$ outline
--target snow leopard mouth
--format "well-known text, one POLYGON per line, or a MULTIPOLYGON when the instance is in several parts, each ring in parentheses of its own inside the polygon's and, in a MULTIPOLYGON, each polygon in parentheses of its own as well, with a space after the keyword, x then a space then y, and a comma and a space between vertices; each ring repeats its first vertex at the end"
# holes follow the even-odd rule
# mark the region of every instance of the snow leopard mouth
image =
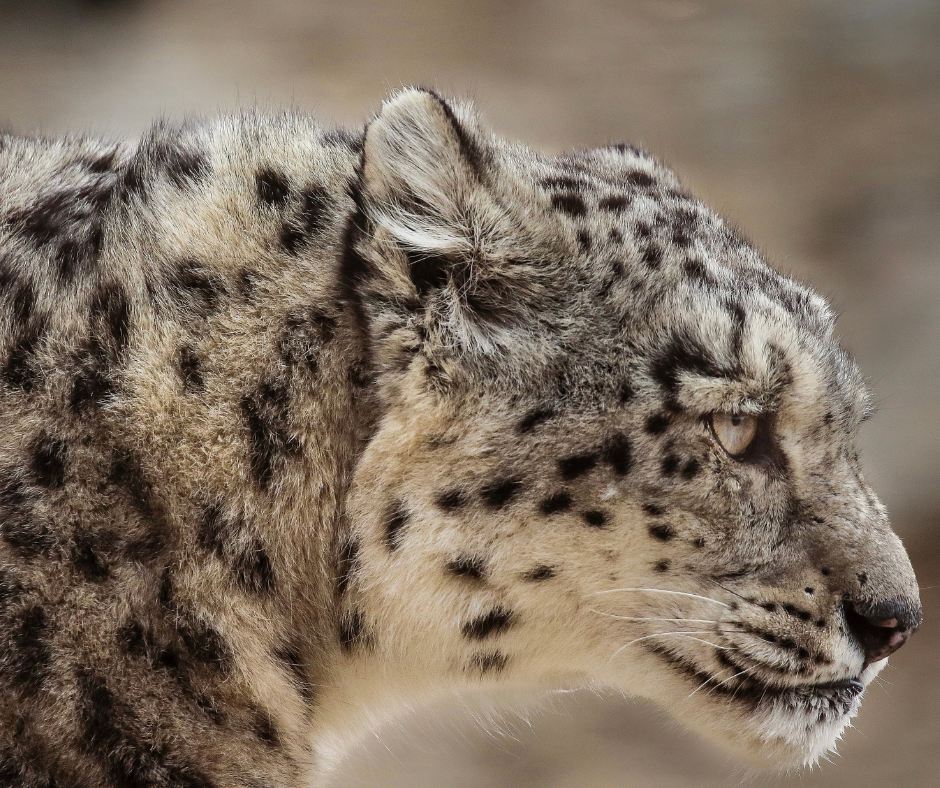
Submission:
POLYGON ((821 683, 781 686, 766 682, 754 674, 736 677, 732 680, 721 678, 706 672, 694 664, 663 647, 649 645, 648 650, 697 683, 698 691, 717 694, 731 701, 750 707, 752 711, 783 708, 796 712, 815 714, 818 722, 830 721, 834 718, 849 715, 856 708, 865 687, 859 677, 821 683))

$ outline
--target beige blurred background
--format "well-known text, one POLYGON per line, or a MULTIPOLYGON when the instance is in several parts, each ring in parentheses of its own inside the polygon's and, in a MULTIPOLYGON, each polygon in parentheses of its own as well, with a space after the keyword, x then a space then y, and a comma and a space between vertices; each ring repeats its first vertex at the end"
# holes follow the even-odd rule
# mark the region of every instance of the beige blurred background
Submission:
MULTIPOLYGON (((109 136, 138 136, 157 115, 179 118, 249 105, 297 105, 327 122, 358 124, 398 85, 421 84, 475 99, 497 131, 549 151, 621 140, 640 142, 675 167, 691 189, 744 229, 776 266, 814 284, 836 303, 844 340, 871 378, 882 411, 865 429, 866 464, 913 556, 923 589, 927 623, 874 687, 833 763, 803 774, 759 777, 749 784, 765 786, 939 787, 940 783, 940 577, 937 527, 940 500, 940 0, 706 0, 702 2, 630 0, 411 0, 407 2, 268 0, 0 0, 0 126, 21 133, 97 130, 109 136)), ((341 769, 336 786, 436 788, 567 788, 736 786, 744 779, 735 765, 646 705, 577 693, 557 698, 549 711, 483 730, 471 710, 420 712, 401 724, 378 732, 341 769)))

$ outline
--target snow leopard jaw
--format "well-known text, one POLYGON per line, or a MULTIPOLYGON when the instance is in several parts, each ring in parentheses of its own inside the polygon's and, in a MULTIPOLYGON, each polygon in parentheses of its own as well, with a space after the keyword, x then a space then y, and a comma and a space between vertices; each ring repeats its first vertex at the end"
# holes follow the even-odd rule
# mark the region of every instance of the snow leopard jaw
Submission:
POLYGON ((712 675, 688 660, 677 655, 666 648, 655 646, 646 646, 647 650, 660 658, 695 683, 694 687, 708 694, 715 693, 736 703, 748 706, 755 711, 772 706, 784 705, 800 712, 814 711, 827 718, 848 715, 858 709, 865 687, 858 676, 832 681, 817 683, 792 683, 784 685, 767 682, 753 676, 738 678, 730 682, 724 677, 712 675))

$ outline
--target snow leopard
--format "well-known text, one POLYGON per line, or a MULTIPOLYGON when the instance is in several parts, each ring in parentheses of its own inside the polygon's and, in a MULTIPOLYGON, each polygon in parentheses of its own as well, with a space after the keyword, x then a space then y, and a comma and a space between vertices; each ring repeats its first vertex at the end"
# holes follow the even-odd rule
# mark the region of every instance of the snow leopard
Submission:
POLYGON ((863 376, 834 333, 834 313, 822 296, 772 269, 741 234, 687 192, 669 169, 638 146, 620 143, 550 156, 500 138, 484 125, 473 106, 418 87, 394 94, 362 129, 323 128, 304 112, 249 109, 208 121, 160 122, 133 144, 80 136, 58 139, 0 136, 0 785, 22 788, 270 788, 321 785, 362 734, 408 707, 457 694, 604 686, 657 702, 693 729, 749 758, 791 767, 812 763, 835 745, 870 682, 922 622, 918 587, 906 552, 860 468, 857 432, 874 410, 863 376))

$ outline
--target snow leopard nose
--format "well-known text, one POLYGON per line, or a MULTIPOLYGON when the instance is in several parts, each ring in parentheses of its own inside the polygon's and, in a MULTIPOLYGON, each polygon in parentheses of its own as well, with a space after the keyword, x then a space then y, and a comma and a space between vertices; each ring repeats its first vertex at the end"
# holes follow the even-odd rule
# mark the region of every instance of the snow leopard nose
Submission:
POLYGON ((899 649, 920 625, 922 617, 921 605, 902 598, 877 602, 858 602, 845 600, 843 604, 843 613, 849 630, 862 646, 868 664, 884 659, 899 649))

